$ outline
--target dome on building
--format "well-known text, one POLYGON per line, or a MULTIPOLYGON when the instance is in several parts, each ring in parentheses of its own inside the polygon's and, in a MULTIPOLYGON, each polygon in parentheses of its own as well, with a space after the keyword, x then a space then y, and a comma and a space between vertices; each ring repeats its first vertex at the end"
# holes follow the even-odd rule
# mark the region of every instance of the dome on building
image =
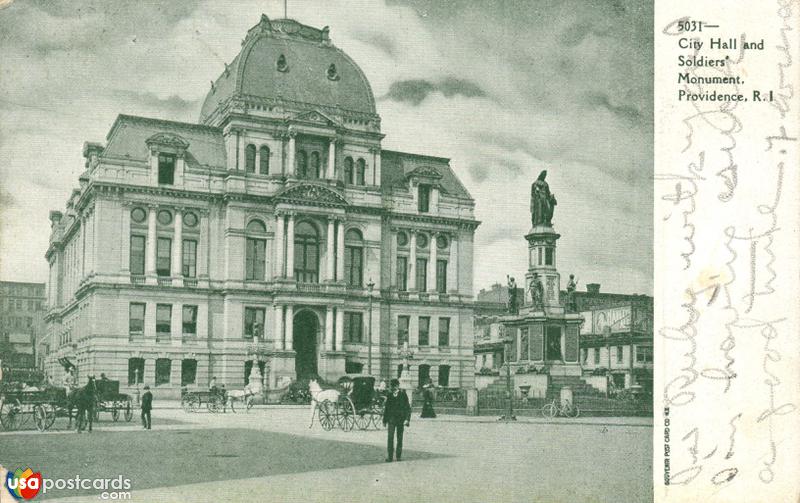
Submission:
POLYGON ((234 96, 280 101, 298 108, 314 108, 319 105, 372 115, 376 113, 374 96, 365 75, 355 62, 341 50, 333 46, 328 35, 328 28, 319 29, 303 25, 291 19, 270 20, 263 14, 260 22, 248 31, 240 52, 214 83, 206 97, 201 112, 201 122, 206 121, 218 107, 234 96))

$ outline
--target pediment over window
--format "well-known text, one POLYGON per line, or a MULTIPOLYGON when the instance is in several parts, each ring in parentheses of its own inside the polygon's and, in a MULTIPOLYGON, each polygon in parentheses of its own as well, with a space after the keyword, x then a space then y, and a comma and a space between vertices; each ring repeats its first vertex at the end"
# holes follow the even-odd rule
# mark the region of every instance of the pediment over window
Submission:
POLYGON ((325 114, 317 110, 302 112, 288 119, 288 122, 299 122, 330 126, 339 127, 339 123, 325 114))
POLYGON ((164 146, 182 150, 186 150, 189 146, 189 142, 182 137, 176 134, 161 132, 150 137, 144 142, 149 146, 164 146))
POLYGON ((323 186, 311 184, 301 184, 287 189, 276 196, 277 201, 295 204, 300 204, 308 206, 347 206, 349 204, 345 198, 337 192, 329 188, 323 186))
POLYGON ((407 174, 407 178, 415 178, 433 180, 438 180, 442 178, 441 174, 435 167, 427 166, 422 166, 417 168, 416 168, 407 174))

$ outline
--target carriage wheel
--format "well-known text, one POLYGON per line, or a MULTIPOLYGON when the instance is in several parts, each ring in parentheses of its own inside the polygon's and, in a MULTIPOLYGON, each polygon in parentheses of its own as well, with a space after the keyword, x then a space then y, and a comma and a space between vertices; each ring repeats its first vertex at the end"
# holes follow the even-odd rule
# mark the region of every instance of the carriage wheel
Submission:
POLYGON ((0 423, 4 429, 10 431, 16 429, 22 421, 20 421, 21 411, 21 405, 18 399, 13 399, 4 403, 0 407, 0 423))
POLYGON ((211 397, 207 403, 207 407, 210 412, 215 413, 219 413, 223 409, 223 405, 221 397, 211 397))
POLYGON ((39 404, 35 406, 33 412, 35 425, 40 432, 45 431, 48 427, 48 415, 44 405, 39 404))
POLYGON ((189 400, 189 404, 190 412, 197 412, 201 405, 201 402, 199 398, 199 397, 194 396, 196 397, 191 397, 189 400))
POLYGON ((132 403, 130 399, 128 399, 125 404, 124 414, 124 418, 126 422, 130 422, 131 421, 133 416, 132 403))
POLYGON ((355 408, 351 400, 347 397, 344 398, 340 397, 340 399, 337 403, 339 424, 340 428, 344 431, 351 431, 355 425, 355 408))
POLYGON ((361 430, 367 430, 372 423, 372 416, 370 410, 360 410, 355 416, 355 425, 361 430))
POLYGON ((565 412, 566 417, 572 418, 576 418, 580 415, 580 411, 579 407, 575 404, 570 403, 567 408, 565 412))
POLYGON ((325 431, 329 431, 333 428, 336 421, 336 412, 333 403, 328 400, 324 400, 323 402, 317 404, 318 416, 320 424, 325 431))
POLYGON ((374 428, 378 429, 382 429, 383 425, 383 414, 384 412, 382 404, 373 403, 371 411, 371 418, 374 428))
POLYGON ((193 412, 192 401, 192 397, 190 396, 184 396, 181 401, 181 406, 185 413, 193 412))

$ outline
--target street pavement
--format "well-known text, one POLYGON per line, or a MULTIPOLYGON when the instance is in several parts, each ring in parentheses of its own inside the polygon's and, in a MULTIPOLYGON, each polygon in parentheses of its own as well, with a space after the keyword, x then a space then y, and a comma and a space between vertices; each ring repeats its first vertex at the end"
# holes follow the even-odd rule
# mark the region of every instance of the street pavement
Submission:
MULTIPOLYGON (((30 466, 50 478, 125 476, 132 481, 131 501, 186 502, 202 501, 357 502, 407 501, 466 502, 619 503, 652 501, 652 421, 647 418, 520 418, 518 422, 502 423, 491 417, 445 416, 430 420, 413 417, 405 438, 403 462, 384 463, 386 431, 324 431, 317 422, 308 429, 308 407, 268 407, 237 414, 186 413, 175 407, 155 409, 152 430, 144 432, 135 420, 130 423, 95 422, 95 433, 79 435, 65 431, 60 419, 53 432, 0 432, 0 464, 7 468, 30 466)), ((54 491, 36 497, 54 501, 102 501, 97 490, 69 493, 54 491)))

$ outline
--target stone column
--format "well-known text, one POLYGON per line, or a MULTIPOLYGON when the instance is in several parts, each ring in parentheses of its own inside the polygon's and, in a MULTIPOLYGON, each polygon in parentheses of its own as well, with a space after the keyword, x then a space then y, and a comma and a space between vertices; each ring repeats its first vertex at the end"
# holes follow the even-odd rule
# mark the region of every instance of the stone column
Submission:
POLYGON ((329 144, 327 174, 326 178, 331 179, 331 180, 335 179, 335 171, 336 149, 336 144, 337 140, 335 137, 330 139, 329 144))
POLYGON ((260 163, 261 149, 256 146, 255 161, 254 170, 254 174, 256 174, 260 173, 260 163))
POLYGON ((288 146, 286 171, 286 175, 290 177, 296 177, 295 166, 296 132, 290 128, 288 132, 288 146))
POLYGON ((285 349, 290 351, 293 350, 293 305, 289 303, 286 307, 285 334, 285 349))
POLYGON ((148 228, 146 248, 146 252, 145 273, 148 278, 148 282, 155 283, 156 271, 156 254, 157 232, 157 225, 156 216, 157 208, 154 204, 148 207, 148 228))
POLYGON ((281 213, 276 213, 276 220, 274 236, 275 248, 274 273, 274 278, 279 278, 283 277, 283 264, 284 242, 284 215, 281 213))
MULTIPOLYGON (((173 251, 171 264, 172 268, 171 275, 175 281, 177 278, 180 283, 182 282, 183 273, 182 268, 182 225, 182 209, 177 207, 175 211, 174 224, 173 244, 172 253, 173 251)), ((181 284, 177 284, 176 286, 182 286, 181 284)))
POLYGON ((334 319, 333 310, 332 306, 328 305, 326 311, 325 342, 325 349, 328 351, 333 351, 334 323, 334 319))
POLYGON ((330 281, 334 281, 335 275, 335 261, 334 234, 335 218, 328 216, 328 223, 326 241, 326 279, 330 281))
POLYGON ((458 244, 457 234, 450 235, 450 254, 448 264, 448 284, 449 282, 448 290, 452 293, 458 293, 459 289, 458 276, 458 250, 459 242, 458 244))
POLYGON ((427 277, 428 283, 428 291, 432 292, 436 292, 437 282, 437 261, 438 257, 437 236, 435 232, 431 234, 429 246, 430 246, 430 251, 427 277))
POLYGON ((336 328, 335 341, 336 339, 335 348, 336 351, 343 351, 343 342, 344 336, 343 332, 344 320, 344 312, 340 306, 336 311, 336 328))
POLYGON ((409 245, 408 283, 408 291, 416 291, 417 287, 416 282, 416 253, 417 243, 416 230, 413 229, 409 231, 410 236, 409 245))
POLYGON ((284 350, 283 337, 283 306, 278 304, 273 304, 274 328, 274 342, 276 350, 284 350))
POLYGON ((286 238, 286 278, 294 278, 294 231, 295 213, 289 213, 288 220, 286 238))
POLYGON ((246 131, 242 130, 240 134, 240 141, 238 146, 239 150, 238 154, 239 162, 238 169, 243 172, 246 172, 246 154, 245 156, 247 142, 246 135, 246 131))
POLYGON ((337 263, 336 267, 337 273, 337 281, 344 281, 344 255, 345 251, 344 242, 344 219, 340 219, 338 223, 337 238, 337 255, 336 259, 337 263))
POLYGON ((209 212, 205 210, 201 210, 199 213, 200 232, 199 241, 197 245, 197 274, 199 279, 208 279, 209 274, 208 263, 210 254, 208 252, 210 244, 210 225, 209 212))
MULTIPOLYGON (((121 266, 123 275, 130 275, 130 263, 131 219, 130 214, 132 209, 130 205, 124 205, 123 210, 121 232, 122 243, 121 266)), ((98 272, 97 261, 100 247, 99 243, 100 229, 98 213, 92 208, 90 220, 92 238, 90 250, 90 274, 94 275, 98 272)))

